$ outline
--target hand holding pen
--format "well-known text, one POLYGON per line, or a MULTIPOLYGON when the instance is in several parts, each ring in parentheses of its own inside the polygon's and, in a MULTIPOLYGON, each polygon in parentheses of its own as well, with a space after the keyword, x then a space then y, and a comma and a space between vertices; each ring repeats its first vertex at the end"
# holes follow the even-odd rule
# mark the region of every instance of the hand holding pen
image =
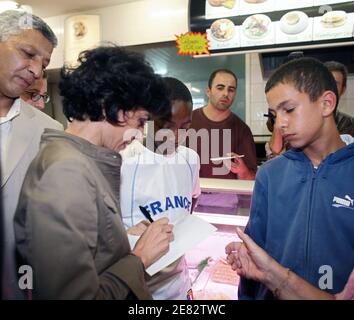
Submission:
POLYGON ((141 206, 139 206, 139 208, 142 213, 147 219, 150 223, 153 223, 154 221, 151 216, 149 212, 145 207, 141 206))
MULTIPOLYGON (((153 221, 149 213, 146 218, 152 222, 141 236, 137 243, 132 251, 133 254, 140 257, 146 269, 148 267, 157 260, 169 250, 169 244, 173 239, 173 225, 169 224, 169 220, 166 217, 153 221)), ((144 215, 145 217, 146 211, 144 215)))
POLYGON ((142 235, 150 224, 154 222, 149 212, 145 207, 141 206, 139 206, 139 208, 142 213, 147 220, 143 220, 131 227, 127 230, 127 232, 129 235, 140 236, 142 235))
POLYGON ((244 160, 247 156, 238 154, 232 152, 227 154, 230 157, 232 157, 232 160, 230 159, 223 160, 225 166, 232 172, 237 175, 238 179, 243 180, 254 180, 255 178, 255 172, 251 171, 247 166, 244 160))

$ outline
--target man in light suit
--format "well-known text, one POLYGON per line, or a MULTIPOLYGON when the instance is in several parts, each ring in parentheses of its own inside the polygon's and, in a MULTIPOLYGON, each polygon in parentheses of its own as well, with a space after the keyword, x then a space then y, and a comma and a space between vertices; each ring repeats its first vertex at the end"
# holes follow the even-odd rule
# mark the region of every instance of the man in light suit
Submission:
POLYGON ((39 150, 39 142, 44 128, 63 129, 61 125, 42 112, 29 105, 18 97, 25 91, 38 79, 42 76, 43 71, 49 63, 53 49, 57 43, 56 37, 48 25, 38 17, 25 12, 15 11, 6 11, 0 14, 0 114, 1 198, 2 223, 3 227, 1 242, 2 252, 1 269, 1 291, 2 299, 22 299, 26 297, 25 291, 21 290, 18 284, 18 271, 16 266, 13 218, 16 208, 21 187, 27 170, 31 162, 39 150))

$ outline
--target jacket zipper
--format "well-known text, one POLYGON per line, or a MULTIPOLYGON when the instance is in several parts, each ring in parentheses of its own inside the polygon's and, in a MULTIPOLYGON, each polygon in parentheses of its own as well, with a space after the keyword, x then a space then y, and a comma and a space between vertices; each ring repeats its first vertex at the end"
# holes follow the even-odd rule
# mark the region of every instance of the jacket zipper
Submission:
POLYGON ((309 272, 310 272, 309 268, 310 258, 309 254, 310 250, 310 238, 312 215, 314 199, 314 194, 315 184, 318 174, 320 168, 314 169, 316 168, 312 167, 312 173, 310 194, 309 209, 307 220, 307 230, 306 234, 305 251, 305 270, 306 278, 309 279, 309 272))

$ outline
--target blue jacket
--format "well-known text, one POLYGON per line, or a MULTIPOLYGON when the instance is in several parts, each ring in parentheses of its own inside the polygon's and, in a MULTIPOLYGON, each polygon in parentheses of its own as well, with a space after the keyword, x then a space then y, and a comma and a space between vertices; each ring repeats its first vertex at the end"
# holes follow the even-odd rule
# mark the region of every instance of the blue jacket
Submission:
MULTIPOLYGON (((330 155, 315 169, 307 156, 300 150, 289 150, 285 154, 265 163, 259 170, 257 174, 251 209, 250 219, 245 231, 277 261, 317 287, 325 274, 331 276, 326 272, 320 272, 320 266, 331 266, 333 273, 333 288, 325 291, 334 294, 342 290, 354 266, 354 142, 330 155)), ((265 286, 253 281, 242 278, 239 289, 239 299, 272 299, 273 295, 265 286)))

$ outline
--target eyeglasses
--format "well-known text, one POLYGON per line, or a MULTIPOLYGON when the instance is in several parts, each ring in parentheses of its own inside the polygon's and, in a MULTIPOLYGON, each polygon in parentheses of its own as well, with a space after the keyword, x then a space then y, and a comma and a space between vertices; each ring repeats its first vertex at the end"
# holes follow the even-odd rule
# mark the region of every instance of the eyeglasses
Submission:
POLYGON ((44 102, 44 103, 48 103, 50 100, 50 96, 46 94, 43 94, 43 95, 37 92, 34 92, 26 91, 26 95, 27 93, 31 98, 32 101, 36 102, 40 100, 42 98, 44 102))

